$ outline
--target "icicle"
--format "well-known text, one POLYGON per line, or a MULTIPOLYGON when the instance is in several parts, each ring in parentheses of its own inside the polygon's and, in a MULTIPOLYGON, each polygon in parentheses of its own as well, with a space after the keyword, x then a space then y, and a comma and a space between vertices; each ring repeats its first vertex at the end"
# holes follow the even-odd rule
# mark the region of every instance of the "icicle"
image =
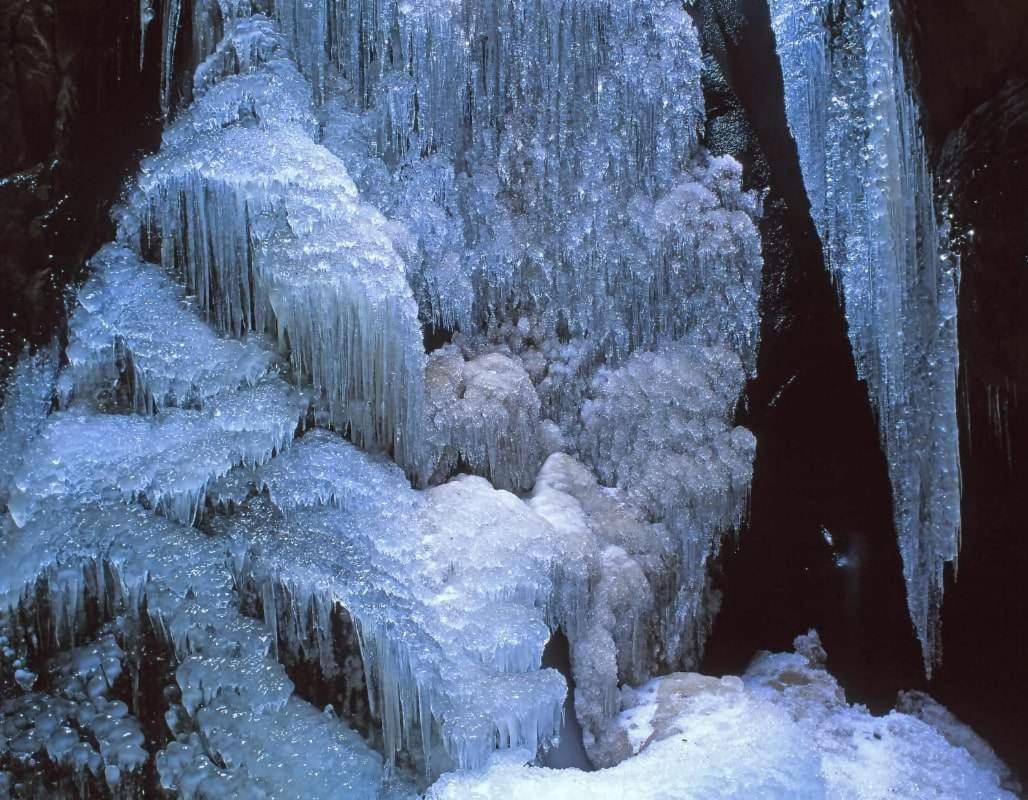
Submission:
POLYGON ((162 115, 165 119, 170 115, 174 77, 174 57, 181 12, 181 0, 164 0, 162 27, 162 38, 160 104, 162 115))
POLYGON ((959 430, 956 411, 958 362, 957 327, 958 260, 948 252, 948 229, 941 226, 916 106, 896 42, 887 0, 834 11, 832 38, 825 27, 829 6, 820 0, 797 3, 775 3, 773 18, 785 77, 788 119, 799 148, 804 179, 832 273, 843 297, 858 373, 867 381, 878 419, 893 490, 895 523, 903 557, 909 608, 922 648, 928 674, 940 659, 939 622, 945 563, 956 561, 960 536, 959 430))
POLYGON ((145 59, 145 45, 147 28, 154 18, 154 12, 152 0, 139 0, 140 28, 140 37, 139 70, 143 70, 145 59))

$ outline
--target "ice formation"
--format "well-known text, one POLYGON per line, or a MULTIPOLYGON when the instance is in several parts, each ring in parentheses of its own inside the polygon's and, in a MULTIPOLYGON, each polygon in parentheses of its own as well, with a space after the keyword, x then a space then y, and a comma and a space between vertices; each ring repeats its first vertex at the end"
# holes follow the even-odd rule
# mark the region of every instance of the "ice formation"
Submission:
MULTIPOLYGON (((547 790, 552 778, 517 765, 489 766, 497 751, 529 762, 560 733, 568 686, 560 672, 542 667, 544 648, 559 629, 570 641, 575 707, 590 757, 610 770, 585 778, 571 772, 551 785, 610 792, 663 775, 684 754, 678 735, 708 737, 708 716, 649 712, 628 686, 660 681, 677 698, 683 682, 656 676, 696 662, 718 602, 707 575, 722 539, 745 521, 755 443, 734 421, 737 402, 757 363, 761 195, 743 190, 741 165, 702 149, 701 53, 691 18, 677 2, 545 0, 532 4, 473 2, 170 0, 162 5, 161 103, 168 120, 159 151, 144 160, 115 215, 118 237, 93 257, 71 314, 63 370, 56 353, 25 354, 6 389, 0 575, 0 792, 35 773, 39 791, 65 795, 159 789, 180 797, 408 797, 446 773, 431 793, 451 797, 499 769, 547 790), (660 741, 612 739, 625 714, 676 734, 660 741), (426 353, 425 343, 440 335, 450 343, 426 353)), ((785 792, 819 786, 824 761, 785 707, 727 680, 695 691, 725 728, 708 742, 723 762, 683 759, 680 780, 697 792, 739 760, 785 792)), ((140 3, 141 27, 151 23, 153 5, 140 3)))
POLYGON ((116 397, 119 386, 131 394, 130 407, 147 415, 169 407, 201 408, 210 398, 228 390, 256 383, 271 371, 274 353, 268 346, 252 339, 243 341, 219 337, 189 306, 182 289, 153 265, 142 262, 136 254, 123 246, 107 245, 90 261, 91 277, 78 293, 77 304, 70 325, 70 340, 67 352, 70 368, 64 375, 64 405, 74 396, 94 396, 106 390, 116 397))
POLYGON ((609 730, 610 748, 620 754, 620 764, 595 772, 544 769, 525 765, 530 754, 503 754, 478 773, 444 776, 427 794, 434 800, 465 798, 665 797, 684 798, 849 798, 867 800, 887 797, 1013 799, 1018 789, 1002 785, 1004 774, 991 762, 947 741, 932 725, 899 710, 884 717, 872 717, 862 706, 849 706, 836 682, 824 669, 815 635, 797 639, 797 653, 762 654, 742 677, 719 678, 680 673, 657 678, 637 688, 625 687, 621 694, 621 711, 609 730))
POLYGON ((524 491, 531 488, 541 461, 540 434, 540 402, 529 375, 520 364, 500 353, 485 353, 467 362, 459 349, 451 345, 430 354, 426 372, 426 436, 434 464, 434 472, 443 476, 453 474, 457 468, 487 477, 499 488, 524 491))
POLYGON ((604 483, 620 488, 651 520, 663 522, 674 537, 678 561, 677 596, 663 633, 666 663, 697 662, 717 603, 707 588, 707 565, 718 550, 722 535, 739 527, 747 512, 756 441, 748 429, 733 426, 734 412, 745 378, 739 356, 730 351, 678 343, 655 351, 634 354, 619 370, 600 369, 583 409, 579 447, 604 483))
POLYGON ((548 524, 517 497, 495 489, 482 478, 465 476, 425 492, 414 491, 395 464, 363 453, 332 434, 309 433, 275 461, 249 475, 253 490, 236 515, 218 521, 217 527, 232 542, 238 586, 259 606, 286 663, 314 662, 323 676, 339 676, 355 658, 361 663, 371 714, 381 722, 384 750, 391 761, 399 752, 417 760, 425 772, 481 765, 495 746, 538 748, 558 731, 566 692, 563 677, 551 670, 539 670, 543 648, 550 635, 549 615, 555 615, 555 568, 562 558, 561 545, 548 524), (343 626, 333 624, 333 614, 347 620, 343 626))
POLYGON ((44 425, 54 399, 58 377, 59 357, 57 342, 33 354, 26 346, 4 386, 3 404, 0 408, 0 451, 4 457, 0 467, 0 508, 7 505, 15 476, 20 468, 28 446, 44 425))
POLYGON ((877 415, 893 491, 894 517, 904 564, 909 611, 921 644, 928 673, 941 661, 940 616, 945 563, 956 561, 960 542, 960 477, 957 405, 957 295, 960 265, 947 249, 946 233, 928 165, 917 109, 896 42, 888 0, 873 0, 857 6, 822 0, 774 0, 773 19, 785 81, 787 116, 798 146, 803 177, 829 265, 843 299, 859 375, 866 381, 877 415))
MULTIPOLYGON (((362 444, 391 450, 401 464, 416 470, 424 363, 417 313, 401 261, 387 236, 383 216, 360 200, 344 165, 313 139, 305 115, 310 105, 309 88, 279 51, 270 47, 271 60, 228 58, 225 62, 251 71, 226 76, 197 99, 168 129, 160 152, 142 164, 138 188, 129 204, 139 219, 141 247, 157 249, 163 267, 182 276, 204 314, 225 334, 272 333, 287 350, 296 378, 311 383, 332 424, 362 444)), ((245 19, 227 35, 246 40, 254 21, 245 19)))
POLYGON ((51 667, 51 690, 47 692, 28 691, 0 705, 0 717, 4 722, 0 745, 0 763, 7 761, 28 766, 44 758, 69 774, 77 789, 86 795, 90 782, 95 782, 125 796, 130 796, 142 790, 142 772, 149 757, 143 747, 144 735, 139 723, 122 700, 111 697, 112 689, 124 672, 125 654, 109 632, 91 644, 74 649, 62 655, 51 667))
MULTIPOLYGON (((379 797, 383 762, 356 733, 297 698, 282 666, 271 656, 271 643, 264 627, 239 613, 227 543, 133 506, 56 503, 50 502, 21 530, 6 522, 2 535, 6 559, 0 581, 7 659, 39 658, 88 640, 98 624, 112 623, 117 637, 128 644, 126 659, 104 639, 70 656, 80 688, 60 689, 58 701, 18 698, 30 704, 33 715, 72 715, 80 728, 99 716, 103 725, 120 725, 125 734, 98 728, 92 734, 100 743, 100 759, 72 741, 65 730, 35 721, 29 748, 0 763, 20 780, 26 773, 44 779, 38 752, 67 752, 70 780, 86 781, 99 770, 109 784, 141 767, 137 724, 126 716, 126 700, 136 707, 148 701, 139 687, 161 666, 153 651, 162 653, 171 687, 164 692, 169 705, 157 743, 144 756, 155 767, 161 786, 181 797, 253 795, 287 798, 295 796, 297 786, 306 786, 318 796, 379 797), (128 679, 120 685, 108 651, 119 656, 128 679), (103 742, 112 739, 110 752, 103 742)), ((24 728, 18 709, 4 710, 4 723, 24 728)))

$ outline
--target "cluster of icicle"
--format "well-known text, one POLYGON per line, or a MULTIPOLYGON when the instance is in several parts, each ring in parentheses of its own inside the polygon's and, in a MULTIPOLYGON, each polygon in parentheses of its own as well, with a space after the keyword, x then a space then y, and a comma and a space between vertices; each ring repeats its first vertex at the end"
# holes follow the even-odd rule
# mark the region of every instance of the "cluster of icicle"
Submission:
MULTIPOLYGON (((675 3, 544 0, 520 6, 491 2, 382 3, 199 1, 192 4, 192 82, 181 81, 180 3, 163 4, 162 99, 169 119, 159 151, 144 160, 116 215, 119 237, 96 253, 70 319, 66 367, 57 374, 56 356, 24 357, 5 408, 4 435, 19 455, 4 474, 0 621, 14 659, 38 661, 94 639, 105 623, 129 653, 152 630, 174 675, 167 694, 168 741, 152 755, 161 786, 190 798, 259 787, 270 796, 323 796, 329 773, 352 775, 351 796, 377 796, 383 773, 414 766, 422 778, 482 766, 496 749, 540 750, 559 734, 568 686, 563 676, 542 666, 543 649, 559 627, 570 640, 579 714, 590 748, 617 711, 618 686, 698 659, 716 602, 707 573, 722 538, 745 518, 754 449, 753 435, 733 425, 735 403, 755 367, 761 270, 758 194, 743 191, 741 167, 698 146, 703 113, 698 39, 687 13, 675 3), (295 693, 286 669, 328 684, 356 725, 371 733, 384 758, 343 721, 320 713, 295 693), (423 326, 450 329, 454 342, 425 355, 423 326), (303 753, 300 731, 310 729, 320 745, 303 753)), ((23 771, 46 743, 17 763, 23 771)))
POLYGON ((866 381, 876 411, 893 490, 895 523, 902 553, 910 614, 922 646, 926 670, 930 672, 941 660, 940 619, 945 564, 956 561, 959 549, 961 487, 957 409, 957 296, 960 264, 948 250, 947 232, 930 173, 917 108, 897 43, 887 0, 872 0, 859 7, 830 0, 777 0, 771 5, 785 81, 787 116, 798 146, 803 176, 828 263, 842 296, 859 375, 866 381))

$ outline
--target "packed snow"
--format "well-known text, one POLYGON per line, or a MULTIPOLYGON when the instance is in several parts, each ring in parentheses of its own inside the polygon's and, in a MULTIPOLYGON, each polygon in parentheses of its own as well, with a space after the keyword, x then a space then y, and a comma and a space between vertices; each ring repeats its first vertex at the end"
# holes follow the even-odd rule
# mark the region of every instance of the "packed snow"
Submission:
MULTIPOLYGON (((677 673, 655 679, 637 688, 623 687, 620 712, 609 730, 607 748, 620 757, 616 765, 595 772, 547 769, 528 765, 530 753, 497 755, 488 767, 473 773, 445 776, 427 794, 434 800, 473 798, 659 797, 704 800, 711 798, 840 798, 866 800, 888 797, 1014 799, 1018 787, 1002 785, 1005 775, 990 752, 983 758, 950 741, 918 717, 898 711, 876 718, 860 706, 847 704, 842 690, 824 668, 816 633, 797 639, 797 653, 761 654, 742 677, 717 678, 690 673, 677 673)), ((967 736, 966 726, 954 724, 967 736)))

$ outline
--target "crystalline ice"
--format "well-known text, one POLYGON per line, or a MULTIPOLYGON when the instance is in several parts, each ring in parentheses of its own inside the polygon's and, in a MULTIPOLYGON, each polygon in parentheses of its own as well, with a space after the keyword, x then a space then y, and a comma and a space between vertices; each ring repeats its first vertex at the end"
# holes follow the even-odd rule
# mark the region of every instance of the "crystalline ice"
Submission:
POLYGON ((48 692, 28 692, 0 703, 0 762, 12 759, 16 767, 23 765, 31 770, 35 760, 45 755, 51 763, 84 781, 89 776, 105 776, 110 789, 119 789, 127 795, 141 790, 144 780, 143 770, 149 757, 143 746, 144 734, 137 719, 131 715, 123 702, 113 697, 112 687, 122 670, 123 653, 109 632, 95 642, 66 653, 51 666, 48 692))
POLYGON ((745 378, 738 356, 727 350, 678 343, 658 351, 635 354, 620 369, 599 371, 583 409, 579 448, 605 484, 618 487, 654 521, 663 521, 675 538, 680 565, 678 597, 663 637, 668 664, 699 659, 714 608, 707 587, 707 566, 718 549, 722 535, 739 528, 747 512, 755 446, 754 436, 745 428, 732 426, 735 405, 745 378))
POLYGON ((22 526, 45 498, 65 497, 69 502, 142 499, 176 520, 193 523, 203 509, 208 482, 227 474, 234 465, 259 465, 289 445, 307 410, 307 399, 275 376, 270 376, 252 387, 211 397, 202 411, 172 408, 154 417, 99 414, 78 405, 52 415, 29 449, 15 482, 9 506, 13 519, 22 526))
POLYGON ((413 491, 397 466, 362 452, 339 437, 314 432, 253 476, 254 485, 269 490, 269 499, 252 499, 237 516, 219 522, 236 544, 237 583, 260 602, 280 648, 293 652, 307 648, 327 675, 340 672, 334 658, 347 643, 333 642, 328 616, 338 606, 354 623, 373 713, 382 725, 387 757, 403 750, 423 760, 423 769, 436 772, 445 765, 476 766, 496 747, 537 747, 557 732, 566 691, 563 678, 551 670, 540 670, 542 650, 549 636, 554 567, 560 552, 551 527, 522 501, 479 478, 466 476, 423 493, 413 491), (508 701, 514 692, 521 698, 514 707, 508 701), (299 478, 309 470, 313 485, 299 478))
MULTIPOLYGON (((5 529, 5 551, 19 557, 0 576, 0 597, 5 598, 0 621, 16 643, 22 635, 56 650, 89 635, 90 609, 98 607, 102 616, 118 619, 122 635, 133 636, 144 616, 178 665, 175 680, 183 702, 172 742, 156 757, 162 785, 185 797, 241 786, 269 797, 332 796, 337 786, 349 797, 377 797, 382 778, 381 758, 334 716, 322 714, 293 695, 293 686, 271 654, 272 644, 265 628, 239 614, 230 571, 230 543, 130 507, 72 507, 50 504, 23 530, 5 529), (41 586, 51 595, 42 607, 41 586)), ((100 704, 105 687, 115 681, 122 652, 106 638, 101 645, 73 651, 60 661, 71 682, 61 691, 76 703, 100 704), (104 678, 94 692, 95 675, 104 678)), ((139 749, 143 737, 131 738, 132 723, 116 700, 103 707, 113 710, 89 718, 104 762, 119 768, 121 779, 149 757, 139 749)), ((71 760, 82 756, 69 735, 42 742, 71 760)), ((37 705, 51 716, 65 707, 48 700, 37 705)))
POLYGON ((707 159, 697 148, 703 108, 698 79, 701 63, 695 31, 686 12, 673 3, 610 5, 550 0, 530 10, 489 2, 464 9, 458 4, 325 4, 325 16, 337 26, 328 50, 316 35, 311 52, 335 61, 342 75, 322 110, 326 145, 348 164, 362 190, 386 215, 402 223, 410 273, 423 315, 440 325, 470 330, 506 306, 536 313, 551 337, 561 329, 592 338, 600 352, 621 356, 637 346, 652 346, 660 335, 692 335, 707 345, 727 333, 753 368, 761 262, 759 240, 752 220, 760 210, 756 196, 741 191, 741 169, 729 159, 707 159), (390 51, 391 59, 375 58, 378 49, 390 51))
POLYGON ((130 249, 109 244, 90 260, 91 277, 77 295, 77 307, 69 323, 68 356, 73 395, 82 395, 102 389, 114 390, 122 379, 131 395, 131 407, 142 413, 153 413, 159 409, 174 406, 201 408, 208 398, 243 385, 253 385, 268 373, 275 359, 267 346, 253 339, 242 342, 218 337, 189 306, 181 289, 154 265, 142 263, 130 249))
POLYGON ((243 100, 258 95, 252 84, 267 81, 261 97, 292 97, 269 64, 253 74, 232 76, 203 95, 167 133, 162 151, 144 163, 133 205, 141 213, 143 240, 158 242, 163 266, 183 276, 203 312, 225 333, 270 332, 288 351, 295 375, 311 382, 327 407, 333 424, 349 431, 354 441, 391 450, 399 462, 415 468, 424 357, 416 310, 401 261, 393 249, 380 214, 360 202, 344 166, 270 101, 247 105, 243 100), (233 107, 257 115, 262 127, 251 127, 238 112, 235 124, 209 129, 204 122, 210 113, 220 114, 233 107), (226 85, 230 101, 221 96, 226 85))
POLYGON ((909 612, 922 645, 927 672, 941 660, 939 620, 945 563, 956 561, 960 538, 960 477, 957 405, 957 291, 960 265, 948 254, 916 107, 897 45, 887 0, 839 9, 820 0, 778 1, 771 6, 784 74, 789 122, 798 144, 804 179, 830 267, 842 294, 859 375, 867 381, 877 416, 893 489, 895 523, 903 557, 909 612))
POLYGON ((436 475, 444 479, 457 470, 458 465, 465 470, 489 478, 496 487, 516 491, 524 491, 531 487, 540 463, 539 440, 539 423, 540 405, 533 384, 524 369, 512 359, 498 353, 486 353, 467 362, 455 346, 447 346, 431 354, 426 370, 426 436, 436 475))

